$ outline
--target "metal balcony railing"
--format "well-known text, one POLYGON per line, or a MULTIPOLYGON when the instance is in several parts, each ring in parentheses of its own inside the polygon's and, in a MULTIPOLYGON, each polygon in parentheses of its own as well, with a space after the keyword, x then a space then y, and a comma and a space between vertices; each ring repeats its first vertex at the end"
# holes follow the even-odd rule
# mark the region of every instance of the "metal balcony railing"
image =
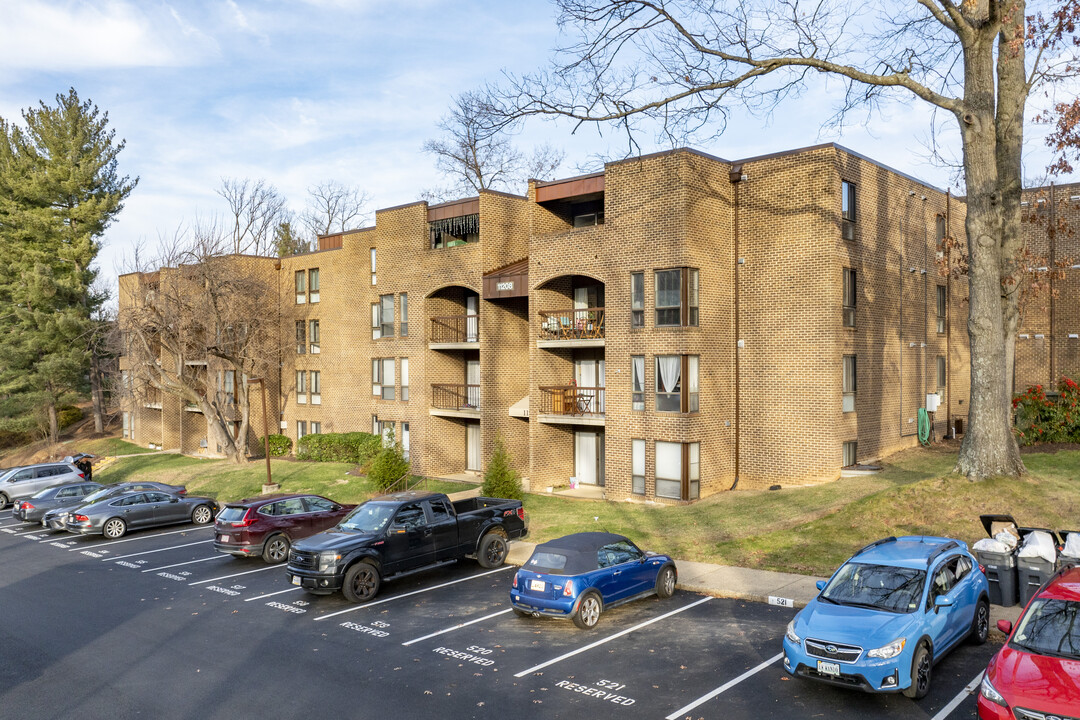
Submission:
POLYGON ((564 386, 541 386, 541 403, 540 414, 571 415, 603 414, 605 402, 605 387, 580 387, 572 385, 564 386))
POLYGON ((557 311, 540 311, 540 325, 539 340, 586 340, 603 339, 605 335, 605 308, 594 307, 593 308, 557 311))
POLYGON ((450 384, 432 384, 432 394, 431 407, 436 409, 453 410, 480 410, 480 385, 450 384))
POLYGON ((455 315, 453 316, 439 316, 431 318, 431 327, 429 343, 451 343, 478 342, 478 315, 455 315))

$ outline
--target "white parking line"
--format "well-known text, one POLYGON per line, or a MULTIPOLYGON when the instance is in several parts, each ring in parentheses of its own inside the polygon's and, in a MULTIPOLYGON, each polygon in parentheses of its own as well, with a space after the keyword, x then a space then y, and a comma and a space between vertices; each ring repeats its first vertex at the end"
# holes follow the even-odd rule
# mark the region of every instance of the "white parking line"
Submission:
POLYGON ((984 673, 980 672, 968 685, 932 718, 932 720, 943 720, 947 717, 965 700, 969 697, 981 681, 984 673))
POLYGON ((163 548, 120 556, 114 556, 102 559, 102 562, 108 562, 133 557, 161 552, 197 545, 213 542, 211 538, 210 540, 199 541, 163 548))
POLYGON ((678 710, 666 716, 666 720, 677 720, 677 718, 683 717, 688 713, 699 706, 712 699, 757 673, 775 663, 783 657, 783 653, 781 652, 747 671, 716 689, 678 710))
MULTIPOLYGON (((200 530, 213 529, 213 525, 201 526, 163 533, 159 533, 152 535, 146 535, 117 540, 112 540, 107 543, 110 546, 121 543, 139 540, 148 539, 181 533, 194 532, 200 530)), ((72 549, 71 551, 85 549, 81 546, 72 549)))
MULTIPOLYGON (((230 556, 226 555, 220 554, 215 556, 196 560, 173 564, 167 566, 163 566, 155 568, 142 570, 143 573, 152 572, 163 570, 170 568, 199 563, 214 560, 224 559, 230 556)), ((113 558, 114 561, 117 558, 113 558)))
POLYGON ((685 611, 713 599, 710 595, 690 604, 651 619, 580 648, 515 674, 515 677, 520 678, 566 659, 594 648, 657 622, 685 611))
POLYGON ((25 532, 21 532, 14 535, 16 537, 21 537, 29 535, 38 535, 46 531, 43 529, 38 529, 25 532))
POLYGON ((248 602, 265 598, 277 595, 301 590, 303 588, 297 587, 290 587, 290 588, 283 590, 261 595, 246 599, 243 601, 248 602))
POLYGON ((281 570, 282 568, 278 565, 271 565, 271 566, 243 572, 195 582, 189 584, 189 586, 193 586, 208 583, 216 582, 216 581, 263 571, 276 569, 281 570))
POLYGON ((403 646, 408 646, 421 641, 425 640, 477 623, 511 612, 512 608, 507 609, 470 621, 458 624, 454 626, 402 643, 403 646))
POLYGON ((375 606, 384 603, 446 587, 452 585, 510 569, 516 569, 516 566, 506 566, 475 575, 444 583, 434 586, 386 598, 385 599, 367 603, 336 612, 320 616, 315 618, 316 621, 322 621, 343 614, 375 606))

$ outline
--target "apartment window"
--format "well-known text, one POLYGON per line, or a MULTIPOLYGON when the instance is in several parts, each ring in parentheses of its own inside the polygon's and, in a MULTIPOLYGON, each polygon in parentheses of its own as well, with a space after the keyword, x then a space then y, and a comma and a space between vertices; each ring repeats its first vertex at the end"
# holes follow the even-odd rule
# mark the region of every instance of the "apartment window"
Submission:
POLYGON ((604 205, 603 200, 597 200, 583 203, 578 203, 571 205, 571 215, 573 218, 573 227, 577 228, 593 226, 604 224, 604 205))
POLYGON ((370 248, 370 263, 371 281, 371 285, 376 285, 376 248, 370 248))
POLYGON ((403 422, 402 424, 401 441, 403 456, 406 460, 410 460, 410 426, 408 422, 403 422))
POLYGON ((944 251, 945 241, 947 231, 946 220, 944 216, 940 214, 936 216, 935 223, 936 238, 938 251, 944 251))
POLYGON ((394 299, 393 295, 380 295, 381 337, 393 337, 394 333, 394 299))
POLYGON ((320 320, 310 320, 308 324, 309 332, 310 352, 313 354, 320 354, 320 320))
POLYGON ((295 323, 296 337, 296 350, 297 354, 304 354, 306 351, 306 333, 305 331, 306 321, 302 320, 297 320, 295 323))
POLYGON ((373 391, 373 396, 380 397, 385 400, 395 400, 395 383, 394 358, 373 358, 372 363, 373 391))
POLYGON ((656 398, 655 403, 655 410, 659 412, 699 412, 699 356, 660 355, 656 356, 655 377, 656 398))
POLYGON ((842 214, 842 236, 844 240, 855 241, 856 203, 856 194, 855 185, 847 181, 842 181, 842 214))
POLYGON ((122 412, 122 438, 132 438, 132 414, 129 412, 122 412))
POLYGON ((314 421, 310 423, 310 429, 309 434, 315 435, 321 433, 321 422, 316 422, 314 421))
POLYGON ((401 401, 409 401, 409 358, 400 358, 401 370, 401 401))
POLYGON ((315 268, 308 271, 308 279, 309 301, 311 303, 318 303, 320 299, 320 294, 319 269, 315 268))
POLYGON ((936 366, 937 386, 939 394, 943 394, 947 386, 946 367, 946 357, 942 355, 936 356, 936 366))
POLYGON ((856 270, 844 267, 843 272, 843 284, 842 311, 843 325, 847 327, 855 327, 856 323, 855 319, 856 297, 856 270))
POLYGON ((855 412, 855 397, 857 389, 856 374, 856 355, 844 355, 842 361, 842 408, 843 412, 855 412))
POLYGON ((632 493, 641 495, 645 495, 645 478, 646 448, 644 439, 632 439, 632 493))
POLYGON ((230 405, 235 404, 235 380, 236 370, 225 370, 223 376, 223 390, 225 398, 225 402, 230 405))
POLYGON ((936 323, 936 329, 938 333, 946 333, 946 321, 947 303, 946 286, 942 285, 936 285, 936 308, 937 312, 936 323))
POLYGON ((372 339, 378 339, 382 337, 381 326, 381 318, 380 303, 372 303, 371 307, 372 327, 372 339))
POLYGON ((301 439, 308 434, 307 429, 307 421, 297 421, 296 425, 297 431, 297 440, 301 439))
POLYGON ((307 382, 306 384, 307 371, 299 370, 296 373, 296 392, 297 396, 296 400, 297 404, 307 404, 307 382))
POLYGON ((644 273, 639 272, 637 273, 631 273, 631 299, 632 303, 631 312, 631 327, 636 328, 644 327, 644 273))
POLYGON ((645 373, 645 360, 644 356, 632 356, 632 411, 645 411, 645 393, 644 389, 645 373))
POLYGON ((843 443, 842 447, 843 463, 843 467, 854 467, 857 463, 857 441, 849 441, 843 443))
POLYGON ((400 336, 404 337, 408 335, 408 298, 407 293, 400 293, 400 336))
POLYGON ((655 325, 660 326, 697 326, 699 321, 698 313, 699 293, 699 271, 695 268, 676 268, 655 272, 655 325))
POLYGON ((656 496, 661 497, 689 500, 697 499, 700 495, 700 443, 677 443, 656 441, 656 496))
POLYGON ((479 233, 480 227, 479 214, 475 213, 468 215, 446 218, 429 222, 430 247, 434 249, 456 247, 479 242, 479 233))
POLYGON ((313 405, 321 405, 321 371, 313 371, 310 372, 310 403, 313 405))
POLYGON ((302 270, 295 272, 295 282, 296 304, 304 304, 307 302, 306 281, 306 272, 302 270))

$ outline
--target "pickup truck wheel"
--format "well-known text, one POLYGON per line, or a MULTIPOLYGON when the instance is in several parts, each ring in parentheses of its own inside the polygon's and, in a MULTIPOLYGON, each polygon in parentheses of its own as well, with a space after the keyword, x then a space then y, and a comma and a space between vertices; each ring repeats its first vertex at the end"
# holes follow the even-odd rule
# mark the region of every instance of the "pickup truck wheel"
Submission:
POLYGON ((676 584, 676 575, 674 570, 670 565, 661 569, 656 581, 656 595, 662 599, 670 598, 673 594, 676 584))
POLYGON ((477 556, 477 560, 481 567, 486 568, 496 568, 501 566, 505 561, 508 551, 507 539, 499 531, 490 531, 481 542, 477 556))
POLYGON ((602 612, 602 604, 600 599, 595 592, 590 592, 581 599, 577 612, 573 615, 573 621, 578 628, 585 629, 591 629, 595 627, 602 612))
POLYGON ((932 669, 932 659, 925 643, 921 643, 916 649, 912 662, 911 677, 911 685, 902 692, 906 697, 917 700, 921 699, 926 696, 929 691, 932 669))
POLYGON ((283 562, 288 558, 290 547, 290 541, 284 534, 276 534, 266 541, 262 555, 264 561, 269 564, 275 564, 283 562))
POLYGON ((379 571, 370 561, 362 560, 349 568, 344 575, 343 593, 348 600, 355 603, 361 603, 369 601, 377 594, 381 580, 379 571))

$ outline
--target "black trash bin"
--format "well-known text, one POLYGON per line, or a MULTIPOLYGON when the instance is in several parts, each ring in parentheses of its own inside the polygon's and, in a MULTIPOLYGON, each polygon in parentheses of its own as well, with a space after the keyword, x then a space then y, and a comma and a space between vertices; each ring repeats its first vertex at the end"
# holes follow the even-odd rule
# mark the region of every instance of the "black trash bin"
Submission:
MULTIPOLYGON (((1014 606, 1017 601, 1017 576, 1015 551, 1004 553, 976 550, 974 554, 985 572, 989 585, 989 597, 991 604, 1007 607, 1014 606)), ((993 538, 998 532, 1008 529, 1019 538, 1018 527, 1014 519, 1009 515, 984 514, 979 516, 989 537, 993 538)))
MULTIPOLYGON (((1016 559, 1018 586, 1019 604, 1026 606, 1029 601, 1050 578, 1056 570, 1056 555, 1054 563, 1039 557, 1022 557, 1018 555, 1016 559)), ((1018 551, 1029 534, 1036 531, 1046 532, 1049 536, 1056 549, 1060 542, 1055 532, 1045 528, 1034 528, 1022 527, 1018 529, 1021 535, 1021 540, 1018 551)))

